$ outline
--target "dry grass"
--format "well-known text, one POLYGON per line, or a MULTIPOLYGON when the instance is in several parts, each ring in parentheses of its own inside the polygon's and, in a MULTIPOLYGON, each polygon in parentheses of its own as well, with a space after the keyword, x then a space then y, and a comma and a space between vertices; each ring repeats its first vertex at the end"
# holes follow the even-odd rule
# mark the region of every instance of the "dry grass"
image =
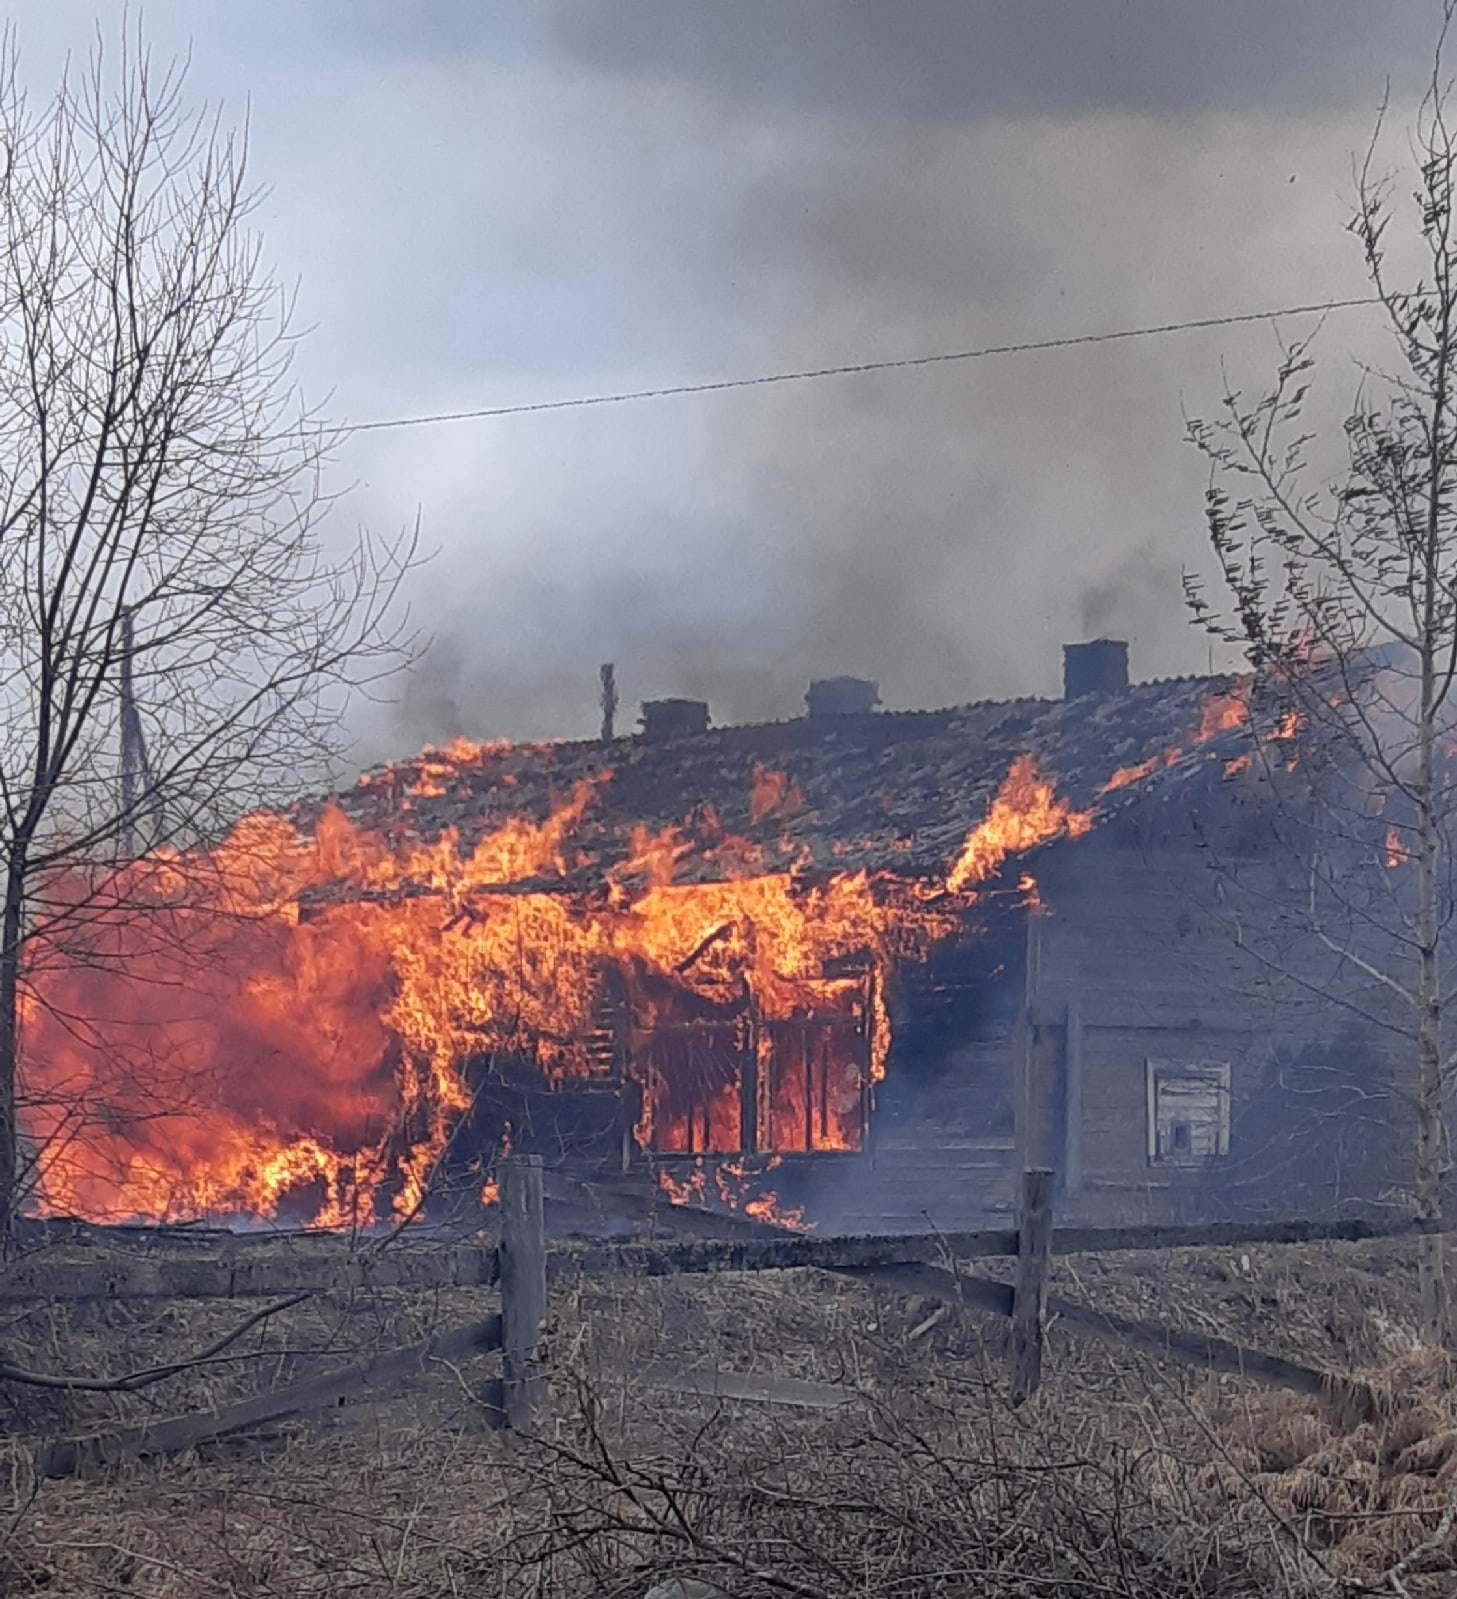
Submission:
MULTIPOLYGON (((84 1482, 36 1482, 29 1469, 29 1439, 214 1405, 481 1314, 487 1296, 475 1291, 315 1298, 259 1325, 217 1360, 134 1394, 70 1394, 0 1385, 10 1436, 0 1479, 0 1594, 255 1599, 344 1594, 414 1599, 448 1595, 636 1599, 667 1575, 706 1580, 744 1598, 1024 1594, 1045 1599, 1206 1599, 1210 1594, 1334 1595, 1380 1579, 1431 1535, 1457 1487, 1457 1412, 1448 1362, 1408 1352, 1402 1273, 1326 1254, 1305 1268, 1292 1252, 1220 1274, 1179 1258, 1123 1284, 1106 1261, 1064 1263, 1063 1293, 1080 1284, 1112 1307, 1240 1337, 1239 1305, 1268 1298, 1308 1307, 1285 1349, 1342 1369, 1379 1350, 1381 1404, 1373 1418, 1178 1367, 1156 1367, 1120 1346, 1052 1334, 1044 1390, 1016 1413, 1005 1407, 1000 1326, 955 1314, 913 1340, 926 1306, 813 1273, 575 1284, 553 1300, 554 1422, 550 1437, 530 1446, 489 1431, 475 1393, 488 1365, 435 1369, 403 1390, 322 1419, 84 1482), (805 1378, 853 1386, 861 1402, 832 1413, 717 1405, 647 1388, 639 1374, 661 1364, 805 1378)), ((33 1307, 0 1330, 0 1356, 16 1364, 117 1374, 163 1363, 219 1339, 243 1312, 222 1302, 33 1307)), ((1420 1555, 1397 1579, 1412 1598, 1457 1589, 1447 1548, 1420 1555)))

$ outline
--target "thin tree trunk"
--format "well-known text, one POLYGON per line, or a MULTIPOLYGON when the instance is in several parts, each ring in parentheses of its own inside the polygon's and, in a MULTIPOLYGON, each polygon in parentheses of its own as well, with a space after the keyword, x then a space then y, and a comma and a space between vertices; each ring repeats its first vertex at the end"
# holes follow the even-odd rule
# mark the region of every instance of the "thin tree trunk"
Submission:
MULTIPOLYGON (((1442 1215, 1441 1168, 1445 1144, 1445 1123, 1441 1061, 1441 1002, 1439 972, 1438 860, 1439 842, 1436 814, 1435 762, 1437 671, 1432 649, 1422 650, 1422 712, 1419 726, 1418 831, 1418 941, 1419 949, 1417 1126, 1415 1180, 1417 1218, 1439 1223, 1442 1215)), ((1435 1343, 1446 1344, 1450 1329, 1444 1238, 1436 1233, 1419 1241, 1419 1304, 1424 1333, 1435 1343)))
POLYGON ((17 1068, 19 1052, 19 991, 24 893, 24 878, 13 857, 6 881, 3 910, 0 914, 0 1260, 8 1253, 18 1196, 17 1068))

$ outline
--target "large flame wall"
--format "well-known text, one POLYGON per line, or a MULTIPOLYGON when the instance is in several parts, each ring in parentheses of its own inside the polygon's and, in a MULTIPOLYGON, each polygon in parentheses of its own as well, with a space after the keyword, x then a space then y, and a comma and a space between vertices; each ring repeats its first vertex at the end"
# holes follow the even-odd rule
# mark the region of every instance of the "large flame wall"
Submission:
MULTIPOLYGON (((890 963, 954 929, 981 884, 1000 872, 1008 855, 1092 824, 1059 799, 1024 756, 940 883, 851 872, 822 879, 753 870, 754 851, 720 839, 716 859, 746 863, 724 882, 675 881, 694 843, 673 829, 635 834, 631 857, 593 891, 572 891, 571 837, 606 780, 583 782, 540 824, 513 818, 466 853, 453 835, 401 846, 329 809, 307 835, 278 817, 252 816, 207 855, 139 863, 86 889, 86 915, 61 921, 67 936, 35 941, 23 1026, 22 1124, 36 1158, 38 1208, 100 1220, 279 1215, 340 1227, 413 1212, 469 1099, 465 1066, 491 1052, 526 1052, 548 1079, 591 1075, 608 974, 632 995, 633 1071, 645 1088, 639 1136, 661 1148, 738 1148, 736 1078, 723 1074, 719 1131, 685 1132, 664 1122, 690 1113, 663 1074, 676 1057, 653 1047, 674 1023, 753 1014, 760 1053, 779 1050, 779 1066, 764 1071, 763 1115, 803 1127, 812 1147, 851 1148, 855 1051, 810 1043, 803 1022, 856 1023, 869 1077, 884 1073, 891 1026, 882 996, 890 963)), ((782 802, 791 785, 759 772, 753 797, 756 818, 782 802)))

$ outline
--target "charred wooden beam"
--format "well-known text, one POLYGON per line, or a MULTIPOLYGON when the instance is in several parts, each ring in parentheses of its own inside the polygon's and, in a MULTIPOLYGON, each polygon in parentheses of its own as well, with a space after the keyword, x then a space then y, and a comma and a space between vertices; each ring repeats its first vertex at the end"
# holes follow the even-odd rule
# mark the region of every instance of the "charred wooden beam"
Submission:
POLYGON ((1058 1254, 1156 1250, 1160 1249, 1270 1245, 1400 1239, 1433 1233, 1457 1231, 1457 1221, 1444 1221, 1441 1225, 1406 1217, 1390 1220, 1374 1221, 1357 1218, 1330 1220, 1289 1219, 1266 1222, 1239 1222, 1140 1225, 1127 1227, 1067 1227, 1054 1230, 1052 1248, 1058 1254))
POLYGON ((1012 1285, 974 1276, 957 1273, 943 1266, 916 1263, 912 1264, 841 1268, 836 1274, 908 1295, 915 1294, 934 1299, 943 1304, 956 1304, 1006 1318, 1012 1317, 1014 1293, 1012 1285))
POLYGON ((1042 1097, 1038 1090, 1035 1015, 1041 978, 1041 923, 1038 914, 1029 911, 1025 918, 1024 963, 1024 994, 1017 1012, 1014 1033, 1014 1121, 1019 1169, 1025 1169, 1039 1160, 1042 1097))
POLYGON ((716 943, 728 936, 733 931, 733 922, 727 922, 717 927, 704 937, 695 948, 672 968, 675 973, 682 974, 686 972, 716 943))
POLYGON ((1359 1416, 1370 1412, 1375 1399, 1365 1383, 1213 1336, 1127 1318, 1055 1296, 1048 1297, 1048 1314, 1074 1332, 1126 1344, 1154 1357, 1170 1359, 1199 1369, 1244 1377, 1263 1384, 1319 1397, 1343 1394, 1352 1401, 1359 1416))
POLYGON ((1083 1027, 1080 996, 1075 992, 1068 1002, 1065 1013, 1063 1186, 1065 1194, 1071 1196, 1080 1193, 1083 1183, 1083 1027))
MULTIPOLYGON (((584 1244, 554 1252, 548 1270, 555 1275, 614 1273, 649 1276, 735 1271, 814 1269, 840 1272, 872 1267, 942 1265, 946 1260, 1014 1256, 1019 1252, 1020 1234, 1015 1228, 958 1233, 828 1237, 780 1232, 737 1239, 701 1239, 669 1243, 584 1244)), ((1054 1229, 1050 1247, 1055 1254, 1120 1252, 1164 1249, 1400 1239, 1436 1232, 1457 1232, 1457 1219, 1437 1225, 1408 1219, 1380 1224, 1351 1219, 1330 1223, 1297 1220, 1264 1224, 1228 1223, 1110 1228, 1054 1229)))
POLYGON ((660 1189, 634 1172, 601 1173, 589 1183, 558 1171, 546 1171, 543 1178, 549 1230, 560 1231, 562 1224, 585 1218, 596 1220, 598 1230, 611 1223, 623 1223, 640 1229, 650 1227, 669 1232, 724 1239, 783 1236, 783 1230, 741 1214, 707 1210, 697 1206, 666 1203, 660 1189))
POLYGON ((780 1233, 776 1236, 691 1240, 659 1244, 589 1244, 553 1252, 547 1267, 553 1278, 615 1274, 650 1276, 747 1271, 812 1269, 831 1271, 874 1266, 910 1264, 943 1260, 948 1253, 1001 1254, 1014 1252, 1001 1246, 1005 1239, 1015 1240, 1016 1234, 1001 1234, 902 1237, 818 1238, 809 1235, 780 1233), (957 1248, 960 1243, 970 1244, 970 1251, 957 1248))

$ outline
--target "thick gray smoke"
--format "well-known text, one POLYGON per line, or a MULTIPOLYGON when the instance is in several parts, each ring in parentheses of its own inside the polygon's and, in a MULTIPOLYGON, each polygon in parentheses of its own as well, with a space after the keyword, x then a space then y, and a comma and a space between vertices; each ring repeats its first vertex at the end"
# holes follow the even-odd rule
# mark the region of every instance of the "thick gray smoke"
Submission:
MULTIPOLYGON (((1363 293, 1360 260, 1342 229, 1352 191, 1351 153, 1365 144, 1388 74, 1400 120, 1429 71, 1438 0, 1079 0, 917 0, 779 0, 465 3, 196 6, 153 0, 145 18, 164 49, 190 31, 200 91, 251 96, 256 169, 274 190, 259 219, 270 254, 302 281, 306 379, 352 421, 1038 339, 1363 293)), ((344 514, 388 528, 418 511, 438 558, 416 584, 416 613, 437 644, 393 704, 358 710, 364 759, 450 736, 586 736, 596 728, 597 663, 614 659, 628 726, 639 699, 673 693, 706 696, 720 722, 797 714, 808 677, 847 672, 878 678, 891 706, 1057 690, 1061 643, 1094 633, 1128 635, 1138 676, 1205 669, 1209 651, 1181 608, 1179 572, 1202 561, 1202 465, 1181 441, 1184 411, 1208 412, 1226 378, 1252 390, 1278 359, 1275 335, 1263 326, 718 395, 359 435, 339 464, 360 485, 344 514)), ((1354 386, 1347 351, 1372 339, 1369 315, 1342 312, 1324 330, 1333 419, 1354 386)), ((83 14, 54 0, 20 5, 21 40, 83 14)))
MULTIPOLYGON (((1367 137, 1388 71, 1404 91, 1418 83, 1434 33, 1434 6, 1125 4, 686 6, 645 1, 613 7, 561 6, 545 43, 602 93, 600 172, 627 202, 641 283, 620 315, 646 339, 642 364, 553 382, 551 392, 927 352, 1359 294, 1360 265, 1341 230, 1351 190, 1351 154, 1367 137), (678 330, 670 352, 659 317, 678 330)), ((1131 636, 1140 675, 1205 669, 1209 649, 1182 609, 1179 571, 1202 560, 1202 466, 1182 444, 1182 408, 1207 409, 1220 394, 1222 359, 1252 384, 1269 372, 1278 351, 1269 329, 1243 329, 492 426, 491 453, 522 497, 481 503, 482 565, 473 594, 479 622, 450 618, 451 653, 428 663, 473 727, 496 731, 590 732, 596 661, 614 658, 627 701, 664 692, 706 696, 720 720, 796 714, 808 676, 847 671, 879 678, 889 704, 918 705, 1055 689, 1062 641, 1104 632, 1131 636), (518 511, 534 531, 503 572, 487 570, 492 517, 518 511)), ((1349 391, 1350 313, 1326 329, 1336 406, 1349 391)), ((413 695, 399 731, 404 744, 421 728, 413 695)))

